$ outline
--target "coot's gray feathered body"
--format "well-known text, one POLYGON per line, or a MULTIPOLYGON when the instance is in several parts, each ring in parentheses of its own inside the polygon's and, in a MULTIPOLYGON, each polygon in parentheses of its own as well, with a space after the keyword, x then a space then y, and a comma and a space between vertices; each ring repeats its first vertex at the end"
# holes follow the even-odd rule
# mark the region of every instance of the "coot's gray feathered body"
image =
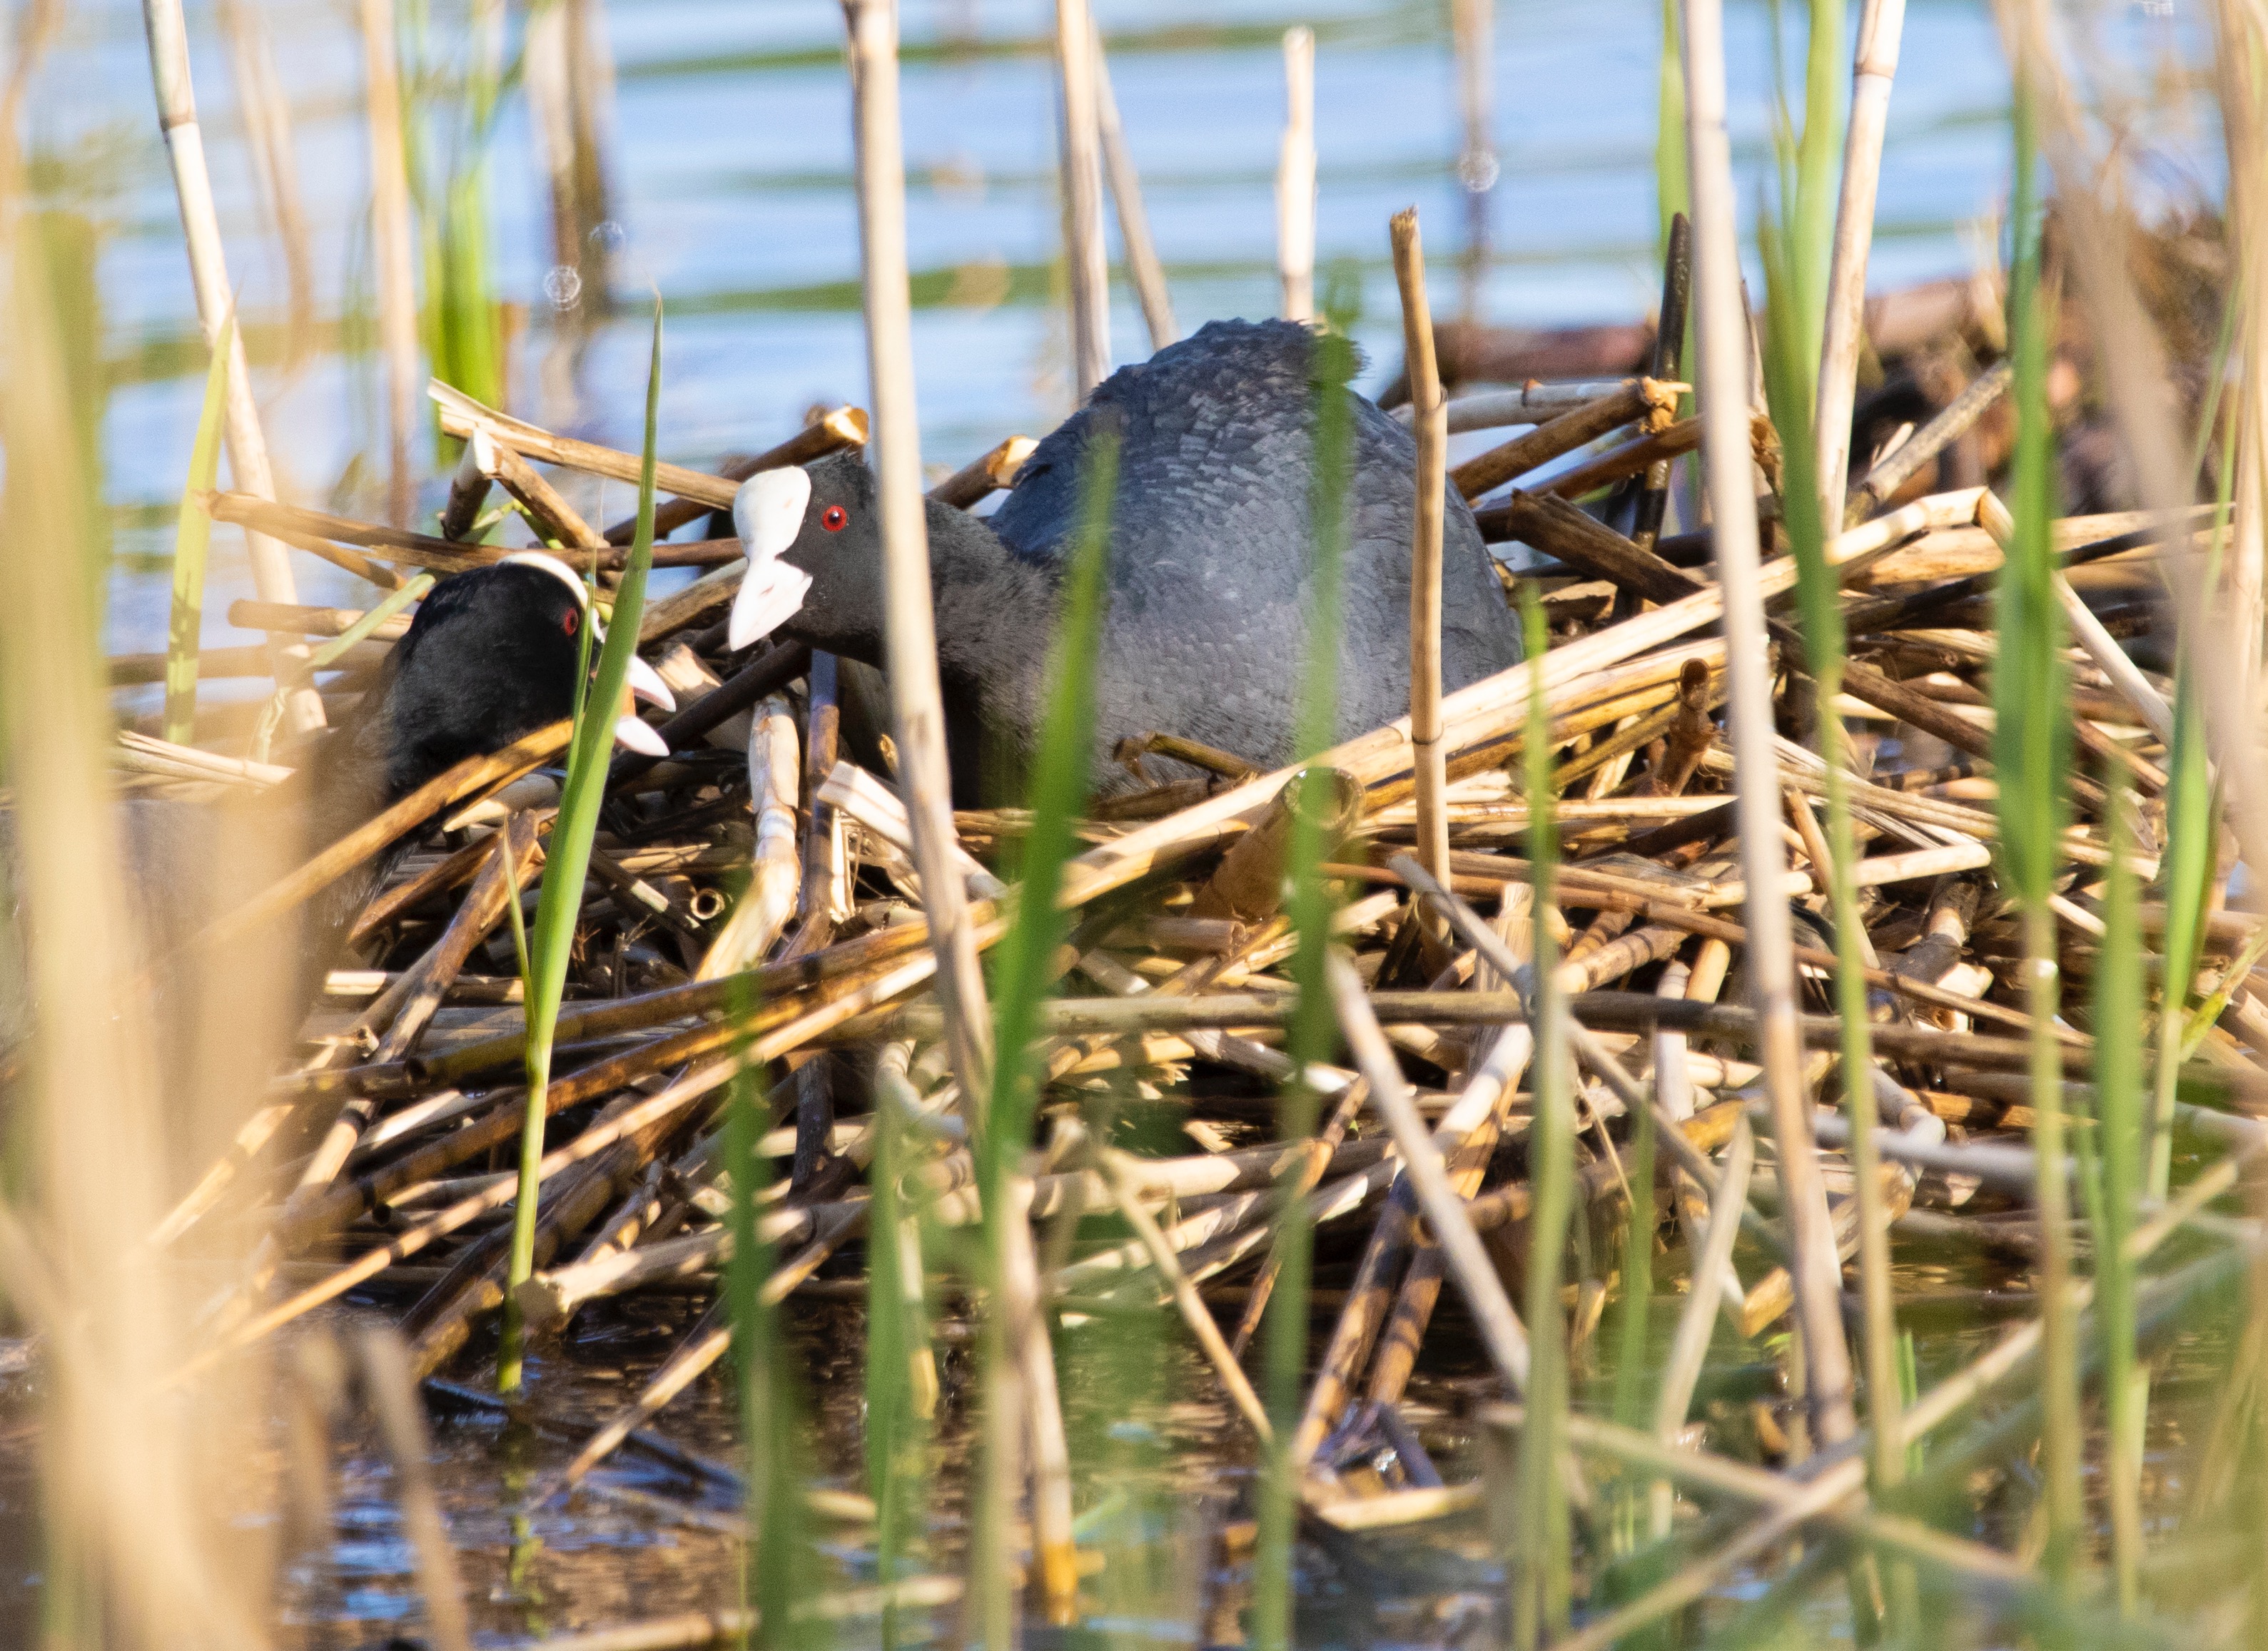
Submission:
MULTIPOLYGON (((1116 429, 1120 472, 1109 539, 1109 607, 1096 662, 1097 781, 1123 783, 1102 759, 1120 737, 1152 730, 1196 739, 1270 767, 1292 758, 1307 622, 1314 605, 1313 334, 1296 323, 1214 322, 1141 365, 1121 369, 1033 453, 1001 509, 987 521, 934 503, 928 511, 941 671, 947 693, 958 796, 999 800, 1017 781, 974 783, 972 745, 1027 759, 1042 721, 1045 644, 1060 604, 1060 575, 1080 516, 1083 476, 1100 432, 1116 429)), ((1347 391, 1352 442, 1336 736, 1349 737, 1406 713, 1414 444, 1410 434, 1361 395, 1347 391)), ((778 558, 810 575, 812 585, 781 629, 850 657, 881 663, 880 576, 872 476, 857 458, 814 466, 800 525, 778 558)), ((1444 554, 1443 682, 1451 691, 1518 662, 1520 635, 1471 513, 1453 490, 1447 495, 1444 554)), ((765 561, 765 547, 751 539, 752 563, 765 561)))

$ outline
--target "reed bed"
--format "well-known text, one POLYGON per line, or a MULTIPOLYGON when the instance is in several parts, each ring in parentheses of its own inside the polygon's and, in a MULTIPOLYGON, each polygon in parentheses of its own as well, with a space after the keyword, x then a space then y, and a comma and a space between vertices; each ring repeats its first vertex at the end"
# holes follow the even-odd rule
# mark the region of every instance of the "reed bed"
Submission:
MULTIPOLYGON (((217 341, 185 507, 173 647, 110 679, 166 685, 162 722, 118 736, 111 785, 156 795, 271 786, 268 742, 194 737, 199 672, 284 670, 274 712, 345 692, 401 634, 403 609, 525 535, 586 568, 611 620, 589 705, 616 704, 635 649, 677 687, 666 759, 608 755, 608 715, 588 712, 468 761, 278 878, 187 943, 213 949, 385 855, 345 960, 263 1090, 164 1206, 138 1162, 118 1214, 97 1220, 101 1178, 63 1149, 70 1044, 112 1010, 53 990, 15 1099, 35 1122, 42 1197, 0 1211, 0 1280, 55 1370, 58 1611, 103 1599, 114 1574, 190 1590, 196 1636, 240 1644, 260 1579, 202 1583, 180 1437, 137 1423, 166 1471, 144 1569, 124 1566, 126 1467, 92 1427, 285 1375, 280 1504, 320 1532, 332 1431, 357 1391, 393 1456, 425 1633, 454 1647, 482 1628, 428 1471, 426 1406, 506 1419, 508 1511, 522 1521, 578 1497, 725 1543, 740 1562, 707 1610, 555 1631, 575 1651, 815 1641, 852 1618, 882 1640, 1010 1644, 1027 1623, 1254 1646, 1336 1637, 1317 1572, 1390 1577, 1440 1645, 1743 1644, 1829 1605, 1867 1642, 2126 1641, 2148 1617, 2220 1642, 2268 1619, 2268 923, 2257 914, 2261 503, 2256 283, 2172 445, 2201 455, 2185 475, 2160 454, 2137 491, 2148 508, 2059 514, 2050 383, 2076 332, 2122 392, 2163 399, 2149 317, 2117 257, 2134 227, 2099 206, 2058 243, 2040 178, 2082 168, 2051 58, 2013 23, 2020 185, 2012 213, 2004 356, 1845 475, 1883 103, 1896 71, 1897 0, 1870 4, 1858 40, 1859 102, 1847 143, 1827 110, 1842 70, 1838 7, 1761 249, 1768 275, 1755 361, 1739 286, 1718 8, 1686 0, 1664 69, 1668 216, 1659 334, 1640 371, 1450 399, 1412 210, 1381 226, 1402 293, 1419 476, 1527 552, 1505 573, 1528 658, 1500 675, 1442 692, 1441 515, 1421 510, 1412 543, 1411 716, 1329 741, 1347 491, 1345 401, 1326 394, 1316 419, 1312 657, 1300 662, 1301 760, 1273 773, 1162 728, 1126 744, 1101 786, 1086 764, 1116 449, 1095 443, 1027 805, 954 813, 917 495, 894 11, 850 0, 873 414, 845 407, 717 474, 669 464, 654 449, 667 358, 657 316, 640 451, 608 449, 508 415, 492 385, 432 384, 433 418, 463 446, 435 532, 214 488, 214 448, 241 438, 232 323, 208 315, 217 341), (843 663, 784 640, 734 651, 721 621, 743 567, 730 540, 658 544, 763 466, 864 446, 872 429, 890 530, 891 743, 852 739, 843 663), (203 519, 238 522, 367 579, 368 606, 239 605, 282 650, 238 660, 197 653, 203 519), (570 1424, 548 1391, 578 1334, 657 1302, 674 1303, 668 1354, 597 1425, 570 1424), (853 1314, 856 1464, 822 1459, 799 1340, 853 1314), (632 481, 635 517, 601 531, 567 503, 568 477, 632 481), (701 1437, 679 1424, 699 1386, 729 1380, 731 1426, 701 1437), (1943 485, 1984 420, 2001 429, 1987 485, 1943 485), (1193 1407, 1204 1447, 1168 1463, 1148 1417, 1193 1407), (135 1317, 166 1281, 200 1281, 195 1313, 135 1317), (1448 432, 1519 429, 1450 467, 1448 432), (1671 532, 1671 500, 1707 498, 1710 527, 1671 532), (705 570, 648 603, 653 568, 705 570)), ((58 690, 31 646, 73 608, 50 577, 8 613, 11 773, 34 897, 112 876, 92 751, 90 668, 58 690), (78 743, 50 738, 36 708, 61 704, 78 743)), ((1067 231, 1083 383, 1106 359, 1101 183, 1139 219, 1092 18, 1060 5, 1067 231)), ((1287 308, 1312 301, 1312 50, 1287 38, 1292 114, 1285 140, 1282 257, 1287 308)), ((50 986, 119 979, 122 918, 102 899, 40 941, 50 986)), ((130 1039, 89 1072, 113 1118, 145 1128, 154 1085, 130 1039)), ((1007 432, 932 497, 960 509, 1012 484, 1029 439, 1007 432)), ((1348 290, 1326 280, 1314 374, 1334 391, 1354 373, 1348 290)), ((462 247, 437 323, 485 336, 486 274, 462 247)), ((55 387, 19 375, 4 411, 26 451, 55 387)), ((118 1634, 164 1638, 151 1596, 124 1588, 118 1634)), ((84 531, 11 479, 27 532, 84 531)), ((451 178, 469 233, 482 210, 477 165, 451 178)), ((2227 85, 2232 124, 2254 114, 2248 76, 2227 85)))

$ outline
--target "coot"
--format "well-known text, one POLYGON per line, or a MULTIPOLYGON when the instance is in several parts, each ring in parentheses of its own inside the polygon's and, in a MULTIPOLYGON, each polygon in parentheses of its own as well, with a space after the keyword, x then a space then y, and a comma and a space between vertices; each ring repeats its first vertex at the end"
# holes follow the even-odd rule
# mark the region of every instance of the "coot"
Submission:
MULTIPOLYGON (((189 1024, 209 1022, 255 968, 285 968, 283 1009, 294 1023, 314 994, 386 862, 372 859, 333 884, 291 921, 248 937, 222 959, 188 958, 180 950, 210 921, 303 859, 468 756, 492 752, 572 713, 580 629, 588 619, 584 584, 562 561, 541 553, 517 553, 500 562, 446 578, 431 591, 359 703, 292 778, 251 802, 223 806, 145 797, 122 801, 119 826, 132 904, 144 950, 159 962, 158 1021, 170 1058, 185 1050, 189 1024)), ((0 936, 0 1047, 29 1031, 22 947, 25 925, 11 818, 0 812, 0 874, 7 877, 6 923, 0 936)), ((652 729, 628 714, 615 723, 618 740, 654 755, 667 750, 652 729)), ((634 661, 631 686, 635 696, 668 708, 671 694, 651 666, 634 661)))
MULTIPOLYGON (((1109 606, 1096 667, 1096 783, 1123 784, 1106 759, 1120 737, 1151 730, 1202 741, 1270 768, 1291 760, 1313 579, 1313 333, 1294 322, 1219 322, 1107 379, 1081 409, 1039 445, 990 521, 932 502, 927 512, 938 638, 957 802, 1000 801, 1015 795, 1040 727, 1046 643, 1060 605, 1059 576, 1080 514, 1082 469, 1101 429, 1118 431, 1120 474, 1109 541, 1109 606)), ((858 457, 751 477, 736 501, 735 519, 751 564, 733 613, 730 641, 738 648, 772 629, 876 666, 883 663, 882 569, 874 479, 858 457)), ((1414 444, 1410 434, 1361 395, 1346 390, 1354 434, 1336 736, 1347 738, 1406 713, 1414 444)), ((1518 662, 1521 635, 1469 508, 1449 489, 1445 526, 1443 679, 1451 691, 1518 662)))

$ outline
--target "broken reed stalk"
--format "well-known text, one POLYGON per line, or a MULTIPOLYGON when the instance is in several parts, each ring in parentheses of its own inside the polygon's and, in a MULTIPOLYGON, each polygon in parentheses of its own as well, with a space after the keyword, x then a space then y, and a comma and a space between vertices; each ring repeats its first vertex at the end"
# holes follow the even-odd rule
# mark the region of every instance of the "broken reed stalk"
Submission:
POLYGON ((1694 295, 1698 368, 1695 379, 1705 429, 1705 458, 1724 616, 1730 710, 1727 724, 1737 767, 1738 819, 1747 900, 1750 990, 1762 1031, 1763 1056, 1793 1262, 1808 1398, 1820 1442, 1837 1443, 1855 1430, 1849 1357, 1841 1323, 1839 1267, 1810 1122, 1796 1025, 1791 921, 1785 902, 1775 895, 1786 864, 1779 833, 1779 799, 1748 421, 1750 404, 1747 305, 1742 295, 1727 127, 1721 7, 1717 0, 1683 0, 1683 51, 1695 247, 1694 295))
MULTIPOLYGON (((239 332, 227 332, 235 302, 198 121, 181 0, 144 0, 143 12, 158 110, 182 223, 200 324, 210 349, 227 351, 225 432, 237 489, 272 500, 276 488, 239 332)), ((286 695, 287 728, 295 734, 320 728, 326 723, 321 701, 312 683, 292 680, 306 647, 280 633, 270 635, 279 691, 286 695)), ((265 602, 296 603, 296 583, 284 547, 263 534, 247 532, 246 539, 256 593, 265 602)))
POLYGON ((1101 65, 1098 34, 1086 0, 1056 0, 1064 233, 1071 303, 1075 402, 1081 405, 1110 372, 1108 266, 1103 229, 1101 121, 1098 84, 1101 65))
POLYGON ((1446 753, 1442 747, 1441 692, 1442 557, 1445 508, 1447 430, 1446 404, 1435 356, 1422 242, 1416 207, 1394 215, 1389 230, 1401 303, 1416 450, 1416 469, 1410 582, 1410 704, 1418 859, 1437 879, 1448 876, 1448 831, 1446 804, 1446 753))
POLYGON ((1837 525, 1842 521, 1850 457, 1851 415, 1864 339, 1866 283, 1888 111, 1899 55, 1905 0, 1865 0, 1860 17, 1825 314, 1815 405, 1815 469, 1822 524, 1837 525))
POLYGON ((961 884, 951 866, 957 837, 953 820, 922 484, 913 369, 895 14, 891 0, 843 0, 851 55, 865 317, 873 403, 872 425, 884 554, 886 646, 897 752, 928 924, 938 958, 937 991, 948 1020, 947 1038, 964 1097, 990 1093, 991 1061, 983 983, 961 884))
POLYGON ((1177 341, 1179 336, 1165 271, 1155 246, 1145 206, 1139 174, 1124 135, 1099 25, 1094 26, 1090 7, 1089 22, 1094 30, 1099 128, 1102 157, 1119 226, 1128 275, 1136 291, 1152 354, 1177 341))
POLYGON ((1313 320, 1314 314, 1314 279, 1315 247, 1317 184, 1314 124, 1314 34, 1303 25, 1286 30, 1283 37, 1286 91, 1286 119, 1280 143, 1276 186, 1278 268, 1284 318, 1297 321, 1313 320))

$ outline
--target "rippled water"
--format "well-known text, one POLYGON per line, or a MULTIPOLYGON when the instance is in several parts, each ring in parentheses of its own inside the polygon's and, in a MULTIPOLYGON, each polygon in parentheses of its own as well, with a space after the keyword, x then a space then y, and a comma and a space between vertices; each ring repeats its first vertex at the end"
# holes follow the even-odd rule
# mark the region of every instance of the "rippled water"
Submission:
MULTIPOLYGON (((549 377, 548 202, 520 104, 509 99, 493 142, 491 195, 500 294, 531 313, 514 364, 519 412, 619 444, 636 445, 646 290, 657 287, 673 312, 661 445, 688 463, 779 437, 813 401, 864 399, 847 90, 837 57, 838 10, 821 0, 614 0, 609 15, 618 79, 612 161, 622 308, 568 385, 549 377)), ((1359 264, 1374 383, 1400 353, 1384 219, 1414 200, 1428 229, 1440 312, 1454 308, 1467 207, 1451 166, 1460 140, 1444 4, 1355 0, 1290 9, 1270 0, 1103 0, 1116 89, 1182 325, 1274 310, 1272 177, 1283 101, 1278 33, 1293 20, 1318 28, 1319 260, 1359 264)), ((932 0, 907 6, 904 87, 912 258, 924 301, 915 320, 925 459, 956 466, 1012 431, 1043 432, 1067 408, 1064 329, 1049 283, 1057 233, 1048 7, 1037 0, 932 0)), ((34 92, 33 126, 60 198, 100 224, 99 306, 113 380, 105 426, 109 495, 122 526, 114 642, 123 649, 162 643, 159 578, 201 388, 186 260, 151 110, 136 6, 95 0, 77 5, 34 92)), ((1494 51, 1500 180, 1485 202, 1494 251, 1477 309, 1485 319, 1533 325, 1629 318, 1653 304, 1658 11, 1650 0, 1596 0, 1593 4, 1502 7, 1494 51)), ((280 474, 293 495, 321 503, 359 456, 382 448, 375 363, 337 346, 367 322, 370 285, 360 55, 346 8, 273 0, 261 6, 290 93, 320 296, 321 348, 289 382, 274 367, 284 263, 259 203, 219 33, 206 7, 191 8, 195 69, 224 225, 251 336, 280 474)), ((1992 211, 2005 185, 2004 70, 1984 6, 1924 0, 1911 5, 1881 192, 1876 283, 1896 283, 1970 268, 1969 223, 1992 211)), ((1764 157, 1773 70, 1766 10, 1746 4, 1730 19, 1735 139, 1752 173, 1764 157)), ((1112 335, 1120 360, 1148 353, 1138 316, 1122 287, 1112 335)), ((301 583, 313 598, 350 598, 348 581, 301 558, 301 583)), ((2144 53, 2178 41, 2178 23, 2133 27, 2144 53)), ((219 577, 241 587, 240 550, 224 529, 219 577)))

